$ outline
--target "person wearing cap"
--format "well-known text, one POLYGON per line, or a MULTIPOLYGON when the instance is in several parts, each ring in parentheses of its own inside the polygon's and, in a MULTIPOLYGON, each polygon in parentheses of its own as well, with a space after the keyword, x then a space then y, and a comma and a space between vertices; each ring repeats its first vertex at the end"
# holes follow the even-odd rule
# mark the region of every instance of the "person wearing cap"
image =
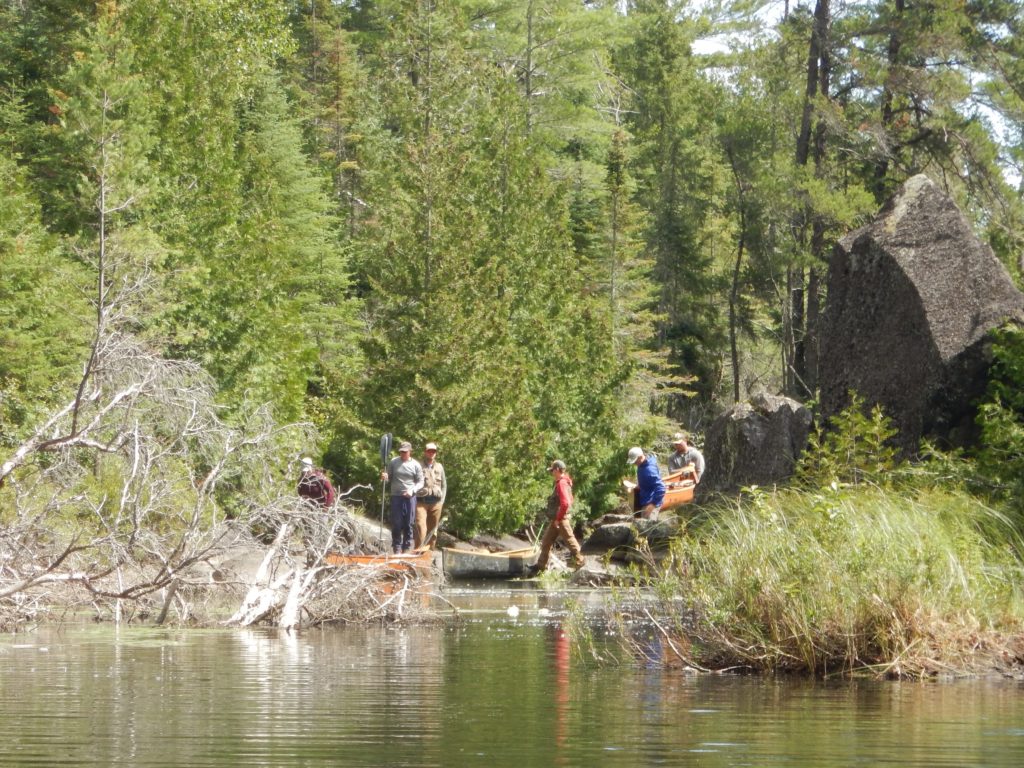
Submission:
POLYGON ((666 490, 664 483, 661 478, 655 454, 647 454, 639 447, 635 446, 628 451, 627 465, 636 465, 635 515, 652 520, 657 520, 666 490))
POLYGON ((574 535, 571 520, 570 510, 574 500, 572 489, 572 478, 567 474, 565 462, 555 459, 547 469, 554 479, 554 486, 551 494, 548 498, 546 511, 549 523, 542 538, 540 555, 535 565, 530 568, 530 574, 544 571, 547 566, 552 546, 560 537, 568 547, 573 560, 573 566, 578 569, 585 563, 580 546, 574 535))
POLYGON ((301 472, 296 493, 302 498, 306 499, 315 504, 321 509, 327 509, 334 505, 335 497, 335 490, 327 476, 322 470, 315 468, 312 458, 307 456, 302 458, 300 464, 301 472))
POLYGON ((422 466, 411 455, 411 444, 403 441, 398 449, 400 455, 392 459, 387 468, 380 476, 384 483, 391 482, 390 509, 393 553, 408 553, 413 545, 413 528, 416 512, 416 494, 424 486, 424 476, 422 466))
POLYGON ((424 484, 417 494, 414 534, 414 548, 418 549, 422 546, 433 548, 437 528, 440 520, 447 489, 445 471, 441 463, 435 460, 438 448, 434 442, 428 442, 425 447, 422 465, 424 480, 424 484), (430 541, 426 540, 429 535, 430 541))
POLYGON ((684 433, 677 433, 673 438, 674 453, 669 457, 668 464, 669 475, 678 472, 688 465, 692 464, 694 469, 694 483, 699 483, 705 468, 705 461, 701 452, 695 447, 689 444, 689 437, 684 433))

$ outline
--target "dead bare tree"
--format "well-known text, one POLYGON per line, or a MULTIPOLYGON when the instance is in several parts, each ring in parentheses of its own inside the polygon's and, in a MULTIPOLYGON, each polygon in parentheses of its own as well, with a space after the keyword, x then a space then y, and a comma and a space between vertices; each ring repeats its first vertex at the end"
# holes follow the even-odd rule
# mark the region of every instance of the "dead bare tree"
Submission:
POLYGON ((238 610, 224 623, 236 626, 267 623, 287 629, 337 622, 405 621, 422 619, 437 597, 432 580, 412 567, 396 569, 387 564, 373 565, 338 566, 327 563, 327 553, 375 553, 383 555, 388 551, 368 530, 356 524, 356 517, 343 503, 325 511, 313 504, 286 497, 255 506, 249 516, 253 529, 273 532, 274 537, 248 586, 238 610))
POLYGON ((257 496, 282 483, 269 468, 282 465, 283 439, 304 439, 301 426, 276 427, 266 409, 257 408, 233 426, 224 422, 214 401, 211 382, 196 365, 161 359, 124 335, 116 340, 105 340, 80 397, 54 414, 1 465, 6 484, 0 504, 5 524, 0 530, 0 611, 6 610, 8 624, 30 619, 39 613, 21 611, 27 596, 50 591, 50 603, 66 604, 70 595, 96 606, 109 605, 116 621, 128 601, 135 609, 161 594, 193 566, 213 557, 227 535, 234 541, 248 521, 231 522, 221 501, 230 500, 232 486, 244 486, 257 496), (61 597, 51 590, 63 584, 61 597))

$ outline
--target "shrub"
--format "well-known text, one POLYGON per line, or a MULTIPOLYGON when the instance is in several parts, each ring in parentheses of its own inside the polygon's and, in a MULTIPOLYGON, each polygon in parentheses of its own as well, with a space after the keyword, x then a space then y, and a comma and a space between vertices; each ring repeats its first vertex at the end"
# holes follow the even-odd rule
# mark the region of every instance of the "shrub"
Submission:
POLYGON ((912 497, 900 497, 871 486, 843 488, 836 484, 821 492, 782 491, 772 495, 757 493, 730 509, 709 515, 674 546, 675 561, 684 564, 687 608, 696 614, 701 663, 718 667, 740 665, 760 669, 806 671, 822 675, 868 670, 895 675, 964 671, 983 661, 975 649, 997 650, 1003 634, 1019 630, 1023 613, 1019 588, 1021 572, 1016 536, 1007 520, 965 494, 925 490, 912 497), (1003 537, 992 540, 985 532, 1000 531, 1003 537))

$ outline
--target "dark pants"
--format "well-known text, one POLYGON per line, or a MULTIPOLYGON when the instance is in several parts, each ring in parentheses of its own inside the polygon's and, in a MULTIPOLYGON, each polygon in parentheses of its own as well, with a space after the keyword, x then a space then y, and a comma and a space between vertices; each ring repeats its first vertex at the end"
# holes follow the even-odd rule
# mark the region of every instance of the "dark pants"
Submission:
POLYGON ((392 539, 392 548, 394 553, 407 552, 412 548, 414 535, 413 530, 417 501, 415 496, 407 497, 392 494, 390 505, 390 516, 392 539))

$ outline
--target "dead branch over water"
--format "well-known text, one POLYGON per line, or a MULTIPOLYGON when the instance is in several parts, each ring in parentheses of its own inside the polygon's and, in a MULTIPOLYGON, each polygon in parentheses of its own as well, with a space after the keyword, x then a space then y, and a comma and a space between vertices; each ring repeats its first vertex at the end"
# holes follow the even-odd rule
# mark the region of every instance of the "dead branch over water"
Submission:
POLYGON ((227 421, 214 401, 212 382, 196 365, 162 359, 129 336, 112 333, 99 339, 76 396, 12 450, 0 467, 0 627, 10 630, 83 612, 103 620, 207 623, 234 612, 230 622, 239 625, 268 622, 290 627, 327 622, 408 619, 417 613, 419 584, 407 574, 382 574, 371 568, 354 571, 320 565, 328 550, 371 551, 378 543, 360 533, 343 503, 325 512, 295 497, 287 471, 289 446, 311 442, 304 425, 276 426, 266 408, 256 407, 227 421), (259 553, 265 553, 256 585, 246 582, 253 575, 246 565, 259 553))

